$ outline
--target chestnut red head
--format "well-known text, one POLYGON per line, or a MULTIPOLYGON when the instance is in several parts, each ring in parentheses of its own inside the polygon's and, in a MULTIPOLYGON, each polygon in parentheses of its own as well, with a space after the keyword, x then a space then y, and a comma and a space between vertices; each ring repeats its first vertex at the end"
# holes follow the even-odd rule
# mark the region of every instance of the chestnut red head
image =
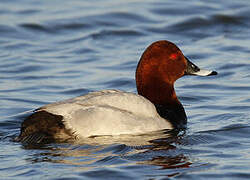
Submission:
POLYGON ((179 78, 185 75, 198 75, 205 76, 214 75, 218 74, 214 71, 202 70, 195 65, 186 58, 178 47, 173 43, 165 40, 161 40, 153 43, 145 50, 141 57, 136 70, 136 81, 138 93, 143 96, 149 99, 152 103, 157 104, 172 104, 179 103, 174 90, 174 82, 179 78))

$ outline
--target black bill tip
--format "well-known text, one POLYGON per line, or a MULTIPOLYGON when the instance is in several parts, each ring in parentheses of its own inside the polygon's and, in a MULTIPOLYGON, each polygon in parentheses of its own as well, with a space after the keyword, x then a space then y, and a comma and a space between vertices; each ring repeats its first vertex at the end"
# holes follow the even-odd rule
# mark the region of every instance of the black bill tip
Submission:
POLYGON ((212 71, 208 76, 211 76, 219 74, 215 71, 212 71))

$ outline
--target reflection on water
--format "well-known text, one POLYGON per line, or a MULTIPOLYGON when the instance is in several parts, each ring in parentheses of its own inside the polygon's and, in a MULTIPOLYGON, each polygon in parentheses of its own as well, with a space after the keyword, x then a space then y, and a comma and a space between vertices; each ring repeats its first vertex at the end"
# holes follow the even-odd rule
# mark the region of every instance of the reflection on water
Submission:
POLYGON ((75 166, 71 169, 77 172, 94 170, 96 168, 113 168, 122 166, 129 167, 129 166, 152 165, 160 168, 156 169, 173 169, 174 171, 169 174, 165 174, 168 176, 174 176, 178 174, 178 169, 184 169, 192 167, 192 162, 190 158, 182 153, 177 151, 177 145, 182 143, 182 137, 184 136, 184 132, 182 132, 177 135, 178 132, 173 132, 161 131, 142 135, 131 135, 111 137, 99 137, 87 138, 78 143, 68 143, 41 145, 33 145, 23 146, 24 149, 29 150, 36 150, 39 152, 33 154, 28 158, 26 160, 33 163, 37 163, 46 162, 64 164, 75 166))

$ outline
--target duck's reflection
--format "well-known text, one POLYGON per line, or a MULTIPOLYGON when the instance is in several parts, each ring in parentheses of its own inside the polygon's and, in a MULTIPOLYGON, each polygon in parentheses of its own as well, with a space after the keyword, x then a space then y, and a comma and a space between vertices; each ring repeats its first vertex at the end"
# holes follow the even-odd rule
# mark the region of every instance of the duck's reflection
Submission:
POLYGON ((192 163, 189 157, 182 152, 178 147, 182 142, 182 138, 184 135, 177 132, 158 131, 153 133, 135 136, 109 137, 94 137, 86 139, 74 144, 70 143, 57 143, 41 146, 26 146, 25 149, 35 149, 37 150, 28 160, 34 163, 41 162, 61 163, 73 166, 75 171, 88 171, 94 168, 111 167, 127 167, 132 166, 139 169, 141 165, 152 165, 160 167, 159 169, 174 169, 174 171, 168 172, 167 176, 178 175, 177 169, 189 168, 192 163))

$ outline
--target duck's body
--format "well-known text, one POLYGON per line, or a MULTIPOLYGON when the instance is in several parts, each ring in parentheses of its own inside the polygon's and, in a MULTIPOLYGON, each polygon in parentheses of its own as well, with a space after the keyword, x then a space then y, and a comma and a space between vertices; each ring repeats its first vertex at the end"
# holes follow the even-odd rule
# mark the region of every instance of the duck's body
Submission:
MULTIPOLYGON (((30 116, 26 118, 22 124, 21 132, 17 140, 24 142, 40 142, 47 139, 57 140, 58 139, 66 140, 67 139, 106 135, 139 134, 157 130, 179 128, 184 127, 186 123, 186 115, 183 107, 176 96, 173 85, 176 79, 188 73, 197 75, 202 71, 197 67, 186 59, 178 48, 173 43, 166 41, 158 41, 149 46, 143 54, 137 67, 136 75, 136 79, 138 94, 113 90, 106 90, 97 92, 93 92, 86 95, 47 105, 38 109, 30 116)), ((203 71, 204 75, 213 75, 217 73, 210 71, 203 71)))
POLYGON ((153 131, 161 129, 173 129, 172 125, 158 114, 153 104, 145 98, 137 94, 113 90, 104 90, 106 91, 93 92, 86 95, 63 101, 47 105, 38 109, 36 113, 45 111, 52 114, 61 116, 66 129, 68 129, 78 137, 87 137, 95 135, 108 135, 131 134, 135 134, 153 131))

